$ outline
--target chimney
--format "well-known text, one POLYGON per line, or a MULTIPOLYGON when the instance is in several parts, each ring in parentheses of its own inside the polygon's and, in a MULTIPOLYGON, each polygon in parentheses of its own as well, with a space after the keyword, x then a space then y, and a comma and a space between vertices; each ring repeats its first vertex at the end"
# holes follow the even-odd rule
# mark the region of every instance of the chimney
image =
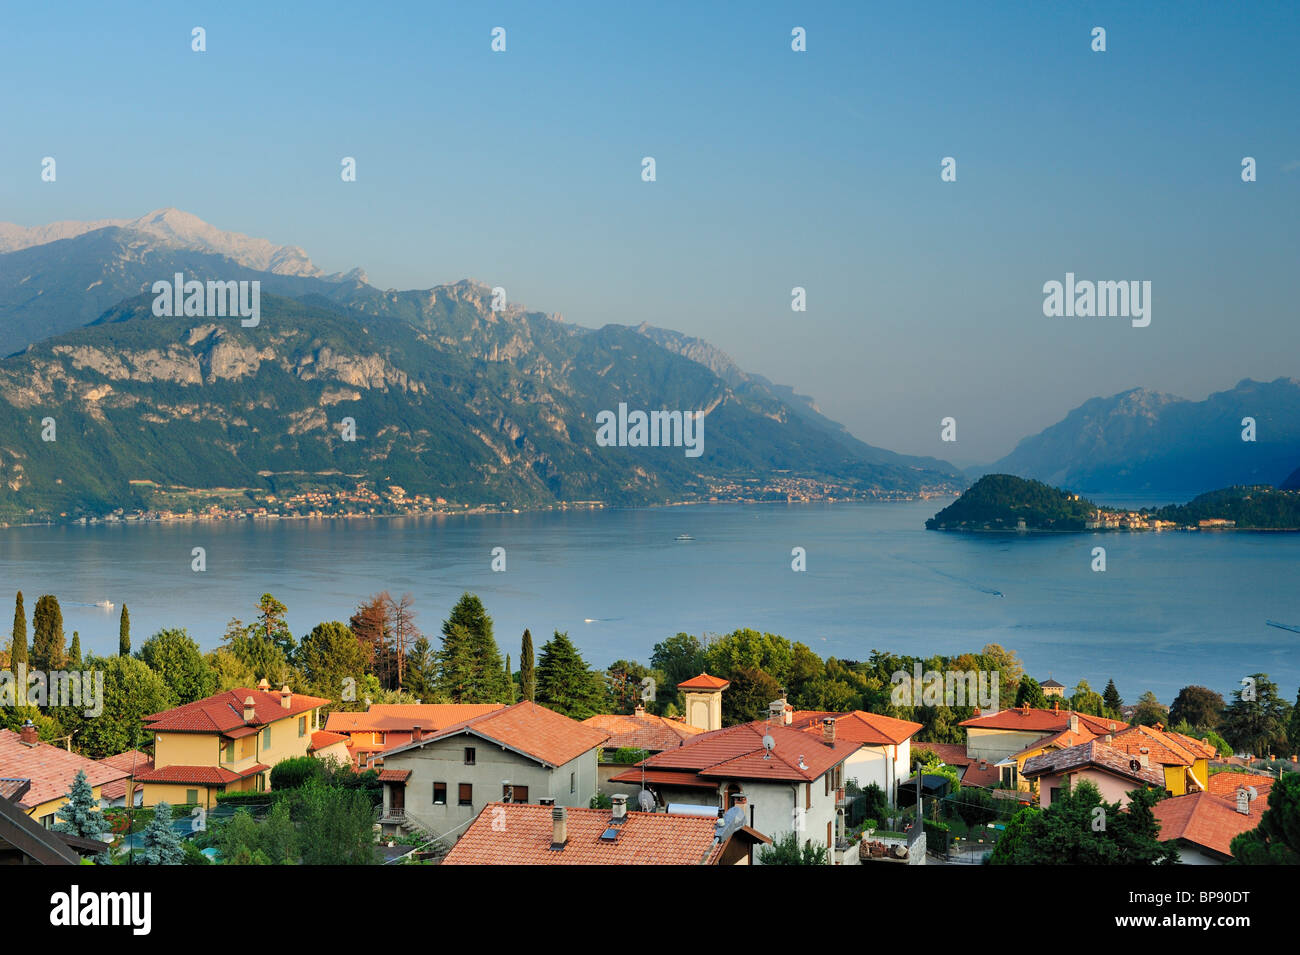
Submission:
POLYGON ((1139 757, 1139 761, 1143 769, 1147 769, 1150 765, 1149 756, 1145 753, 1140 753, 1139 757))
POLYGON ((280 693, 281 703, 281 707, 286 710, 291 709, 292 699, 292 693, 287 684, 282 686, 280 693))
POLYGON ((1052 709, 1054 713, 1059 713, 1059 701, 1055 699, 1053 701, 1052 709))
POLYGON ((421 725, 417 724, 413 726, 412 733, 412 741, 419 741, 423 739, 423 731, 421 725))
POLYGON ((552 810, 553 836, 551 850, 561 850, 567 842, 567 811, 565 807, 555 806, 552 810))
POLYGON ((539 797, 538 804, 542 806, 550 807, 554 806, 555 798, 548 796, 539 797))
POLYGON ((32 721, 28 718, 21 727, 19 735, 22 743, 31 746, 35 746, 39 741, 39 734, 37 729, 32 721))
POLYGON ((1244 815, 1250 815, 1250 799, 1248 790, 1244 787, 1240 787, 1235 791, 1236 801, 1236 811, 1244 815))
POLYGON ((1155 729, 1160 732, 1163 732, 1164 728, 1164 723, 1157 721, 1154 726, 1155 729))
POLYGON ((1113 739, 1112 733, 1106 733, 1103 741, 1107 744, 1112 743, 1113 739))
POLYGON ((612 822, 617 823, 621 823, 626 819, 627 809, 627 796, 623 794, 619 794, 611 796, 612 812, 612 822))
POLYGON ((828 717, 823 719, 822 724, 822 734, 823 742, 827 745, 833 747, 836 741, 836 719, 828 717))
POLYGON ((637 703, 634 709, 634 716, 639 717, 643 717, 646 711, 644 707, 641 703, 637 703))
POLYGON ((792 724, 793 720, 793 708, 783 701, 782 716, 782 724, 787 726, 792 724))
POLYGON ((1069 718, 1069 729, 1071 733, 1077 734, 1079 731, 1079 722, 1078 715, 1072 712, 1069 718))
POLYGON ((251 724, 255 722, 255 706, 253 696, 249 696, 245 698, 243 705, 243 721, 247 724, 251 724))
POLYGON ((270 685, 268 679, 264 677, 258 682, 257 688, 259 691, 266 692, 270 692, 270 685))
POLYGON ((747 809, 747 795, 743 793, 736 793, 731 798, 732 808, 738 807, 742 809, 742 810, 747 809))
POLYGON ((769 705, 769 717, 770 721, 779 725, 784 722, 784 715, 785 699, 772 701, 769 705))

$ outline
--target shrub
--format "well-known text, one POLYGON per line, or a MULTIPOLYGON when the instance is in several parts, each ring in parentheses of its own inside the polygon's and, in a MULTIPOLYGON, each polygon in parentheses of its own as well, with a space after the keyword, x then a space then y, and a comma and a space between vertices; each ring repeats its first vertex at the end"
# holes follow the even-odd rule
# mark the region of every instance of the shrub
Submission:
POLYGON ((298 789, 313 781, 325 782, 329 770, 320 761, 310 756, 288 758, 277 763, 271 770, 271 791, 290 789, 298 789))

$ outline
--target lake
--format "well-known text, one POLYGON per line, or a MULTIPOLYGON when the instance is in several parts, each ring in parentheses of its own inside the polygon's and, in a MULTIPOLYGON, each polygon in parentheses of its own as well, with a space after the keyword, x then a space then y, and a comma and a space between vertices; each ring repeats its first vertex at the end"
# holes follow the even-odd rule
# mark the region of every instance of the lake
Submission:
POLYGON ((500 649, 518 663, 519 637, 528 626, 538 649, 554 629, 567 630, 590 662, 603 666, 622 656, 647 661, 654 643, 679 631, 723 633, 744 625, 803 641, 822 657, 863 658, 873 649, 925 654, 976 650, 993 641, 1015 650, 1036 679, 1054 678, 1072 688, 1081 677, 1099 691, 1111 677, 1128 703, 1150 688, 1167 704, 1184 684, 1199 683, 1227 694, 1249 673, 1267 671, 1291 701, 1300 678, 1299 634, 1266 626, 1265 619, 1300 625, 1300 534, 1128 533, 1061 535, 964 535, 923 531, 923 521, 949 502, 867 504, 726 505, 347 521, 301 521, 27 527, 0 530, 0 582, 6 602, 22 588, 29 616, 39 594, 52 591, 61 599, 67 636, 79 629, 85 650, 116 652, 118 611, 93 606, 102 599, 130 607, 134 646, 160 627, 185 627, 207 650, 217 645, 230 617, 252 620, 259 595, 269 591, 288 606, 288 623, 298 637, 322 620, 347 620, 360 599, 381 590, 414 595, 418 626, 436 638, 442 620, 464 589, 479 593, 493 619, 500 649), (1106 547, 1107 571, 1092 572, 1092 547, 1106 547), (191 548, 206 548, 206 572, 191 571, 191 548), (793 547, 806 549, 807 572, 791 571, 793 547), (506 548, 506 571, 492 572, 492 549, 506 548))

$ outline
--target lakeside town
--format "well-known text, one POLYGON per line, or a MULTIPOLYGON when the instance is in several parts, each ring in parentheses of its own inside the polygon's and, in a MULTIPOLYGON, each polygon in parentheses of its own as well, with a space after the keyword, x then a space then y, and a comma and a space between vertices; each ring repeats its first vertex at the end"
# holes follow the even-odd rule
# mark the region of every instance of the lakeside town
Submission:
POLYGON ((1300 710, 1265 673, 1246 674, 1229 698, 1205 686, 1186 686, 1166 705, 1148 691, 1126 704, 1112 679, 1103 690, 1030 676, 1012 651, 990 643, 977 652, 922 658, 873 651, 867 660, 822 659, 801 642, 744 628, 710 639, 680 633, 656 643, 648 663, 620 659, 602 670, 588 664, 568 634, 557 631, 536 650, 530 630, 503 656, 486 609, 474 594, 463 594, 432 639, 419 630, 411 599, 384 593, 363 600, 349 621, 326 621, 298 639, 284 625, 285 605, 264 593, 249 625, 233 619, 219 648, 204 653, 184 629, 162 629, 134 646, 128 608, 121 608, 116 656, 83 655, 79 633, 66 640, 57 596, 41 595, 29 620, 20 592, 0 671, 0 861, 44 865, 489 865, 498 864, 831 865, 1254 864, 1299 862, 1300 710))

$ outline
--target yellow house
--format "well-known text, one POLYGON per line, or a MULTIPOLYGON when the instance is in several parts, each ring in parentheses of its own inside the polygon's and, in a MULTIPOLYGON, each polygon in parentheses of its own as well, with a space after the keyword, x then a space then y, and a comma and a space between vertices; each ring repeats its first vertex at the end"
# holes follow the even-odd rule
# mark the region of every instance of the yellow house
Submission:
POLYGON ((144 786, 143 803, 197 804, 211 809, 219 792, 269 790, 270 769, 286 758, 306 756, 313 751, 313 735, 321 728, 320 709, 331 700, 292 693, 287 686, 274 692, 264 679, 257 688, 237 688, 144 718, 146 726, 154 735, 154 769, 136 778, 144 786))
POLYGON ((1110 741, 1111 746, 1160 768, 1165 778, 1165 788, 1173 796, 1207 790, 1209 782, 1209 761, 1217 755, 1215 747, 1206 740, 1200 740, 1165 729, 1160 722, 1154 726, 1138 725, 1114 735, 1110 741))
POLYGON ((128 773, 39 741, 36 727, 28 720, 19 733, 0 728, 0 794, 7 789, 23 790, 18 802, 20 808, 47 828, 56 823, 56 815, 67 801, 78 771, 84 771, 96 799, 103 799, 103 785, 127 778, 128 773), (25 782, 31 784, 24 789, 20 784, 25 782))

